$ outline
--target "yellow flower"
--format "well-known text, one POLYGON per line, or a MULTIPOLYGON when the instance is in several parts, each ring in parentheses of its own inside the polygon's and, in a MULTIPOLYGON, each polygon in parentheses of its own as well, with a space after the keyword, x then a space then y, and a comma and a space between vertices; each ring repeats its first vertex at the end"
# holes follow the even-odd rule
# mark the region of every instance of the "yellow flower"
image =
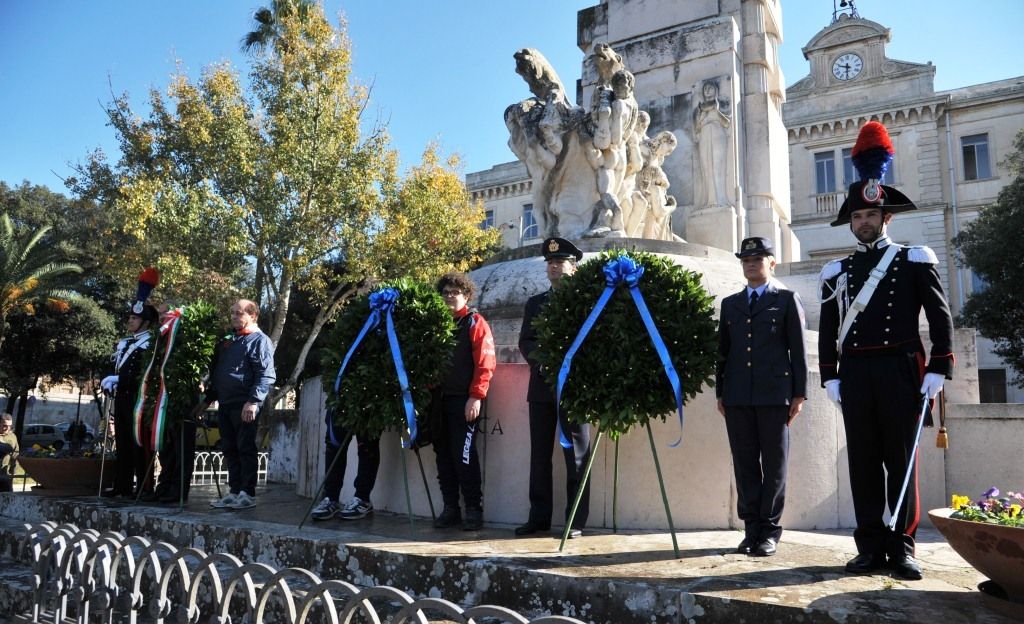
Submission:
POLYGON ((957 494, 953 494, 951 498, 951 507, 955 510, 960 510, 961 508, 970 504, 970 498, 966 496, 962 496, 957 494))
POLYGON ((1010 507, 1010 512, 1011 517, 1016 517, 1020 516, 1021 511, 1022 507, 1018 504, 1011 504, 1010 507))

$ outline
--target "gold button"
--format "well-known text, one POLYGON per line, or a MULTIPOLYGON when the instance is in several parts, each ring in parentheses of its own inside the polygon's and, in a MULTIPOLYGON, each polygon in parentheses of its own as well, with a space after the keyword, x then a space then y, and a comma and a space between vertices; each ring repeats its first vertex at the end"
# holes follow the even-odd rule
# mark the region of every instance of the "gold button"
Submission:
POLYGON ((784 376, 789 376, 789 372, 787 370, 784 374, 784 376))
POLYGON ((894 272, 895 271, 898 271, 898 267, 893 267, 894 272))
POLYGON ((748 318, 747 321, 748 324, 751 323, 751 319, 748 318))
POLYGON ((885 328, 885 332, 890 332, 890 328, 885 328))
POLYGON ((896 281, 896 278, 892 278, 891 281, 894 282, 896 281))
POLYGON ((891 320, 891 316, 887 315, 886 318, 887 320, 891 320))
POLYGON ((858 346, 858 343, 854 342, 853 345, 854 347, 858 346))
POLYGON ((882 342, 886 345, 890 343, 889 342, 888 340, 886 340, 882 342))
POLYGON ((893 304, 890 302, 886 305, 888 305, 888 307, 892 307, 893 304))
POLYGON ((857 334, 857 330, 852 330, 853 334, 857 334))
POLYGON ((751 351, 751 347, 747 347, 746 351, 747 350, 749 352, 751 351))
POLYGON ((749 332, 747 335, 748 338, 751 338, 752 336, 751 332, 750 334, 749 332))
POLYGON ((889 293, 891 295, 895 294, 894 293, 894 290, 890 290, 889 293))
POLYGON ((751 367, 752 365, 752 363, 748 361, 747 365, 749 366, 747 367, 751 367))

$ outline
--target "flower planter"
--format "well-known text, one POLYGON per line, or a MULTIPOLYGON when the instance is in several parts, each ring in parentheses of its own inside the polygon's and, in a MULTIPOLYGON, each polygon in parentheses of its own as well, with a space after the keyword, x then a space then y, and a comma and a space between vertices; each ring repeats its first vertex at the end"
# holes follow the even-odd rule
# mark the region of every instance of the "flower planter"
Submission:
MULTIPOLYGON (((97 458, 74 457, 54 458, 21 456, 17 459, 25 471, 35 482, 50 490, 87 490, 98 491, 100 486, 101 459, 97 458)), ((108 486, 113 482, 115 459, 108 459, 103 469, 104 484, 108 486)))
POLYGON ((950 507, 930 511, 929 516, 935 526, 942 534, 953 549, 974 568, 989 578, 1006 594, 1007 600, 1016 605, 1006 604, 1019 618, 1024 612, 1024 528, 949 518, 953 511, 950 507))

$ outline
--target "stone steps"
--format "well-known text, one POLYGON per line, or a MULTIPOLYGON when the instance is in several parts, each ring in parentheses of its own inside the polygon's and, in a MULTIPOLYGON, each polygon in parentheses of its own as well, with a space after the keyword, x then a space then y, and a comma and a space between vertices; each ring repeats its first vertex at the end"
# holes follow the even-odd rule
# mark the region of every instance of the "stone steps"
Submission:
MULTIPOLYGON (((293 486, 272 486, 259 494, 257 508, 237 512, 211 510, 207 503, 217 495, 213 488, 195 488, 188 507, 113 504, 90 497, 44 497, 36 493, 0 496, 0 555, 14 561, 25 524, 51 520, 103 531, 112 530, 201 549, 207 553, 228 552, 245 562, 260 562, 279 570, 292 566, 307 568, 323 579, 339 579, 361 587, 394 586, 417 598, 441 597, 465 608, 486 604, 501 605, 535 619, 544 614, 565 615, 597 623, 673 623, 695 621, 782 621, 866 623, 888 618, 892 621, 1001 624, 1010 621, 985 609, 976 585, 983 578, 965 564, 933 531, 921 530, 918 553, 925 569, 926 579, 912 584, 882 575, 854 577, 843 574, 842 565, 854 553, 849 532, 786 532, 775 558, 753 558, 732 553, 742 534, 735 531, 690 531, 678 533, 680 553, 676 558, 668 533, 588 531, 583 538, 569 541, 560 553, 555 534, 515 540, 510 527, 489 526, 478 532, 433 530, 429 518, 415 518, 378 512, 359 522, 327 521, 296 528, 310 501, 295 496, 293 486)), ((11 583, 0 586, 0 604, 9 607, 0 613, 20 613, 27 595, 27 577, 17 573, 11 583)))

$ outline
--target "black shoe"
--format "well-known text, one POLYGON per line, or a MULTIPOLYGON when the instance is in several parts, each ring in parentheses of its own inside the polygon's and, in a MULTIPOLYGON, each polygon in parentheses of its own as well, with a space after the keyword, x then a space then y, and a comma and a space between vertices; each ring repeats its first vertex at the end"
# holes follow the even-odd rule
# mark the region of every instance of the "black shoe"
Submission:
POLYGON ((122 492, 114 488, 109 489, 101 491, 101 496, 105 498, 116 498, 122 496, 122 492))
POLYGON ((879 555, 868 553, 861 553, 849 561, 845 566, 846 572, 854 574, 869 574, 886 566, 886 561, 884 555, 879 555))
POLYGON ((143 493, 139 499, 142 502, 155 502, 160 500, 163 496, 162 492, 153 491, 151 492, 143 493))
POLYGON ((735 552, 738 554, 750 555, 759 541, 753 537, 745 537, 736 548, 735 552))
POLYGON ((440 529, 453 527, 457 525, 461 522, 461 513, 459 507, 450 507, 446 506, 438 517, 434 520, 434 527, 440 529))
POLYGON ((893 574, 899 578, 906 580, 921 580, 923 576, 920 565, 912 556, 906 555, 904 557, 893 559, 891 563, 893 574))
POLYGON ((752 551, 750 555, 762 557, 772 556, 776 554, 777 548, 777 541, 775 538, 769 537, 760 542, 752 551))
POLYGON ((581 538, 583 534, 582 529, 574 528, 568 532, 567 538, 572 539, 581 538))
POLYGON ((483 510, 479 508, 466 508, 465 517, 462 526, 463 530, 468 531, 475 531, 480 530, 483 526, 483 510))
POLYGON ((516 528, 514 532, 516 536, 525 536, 532 535, 539 532, 546 532, 550 530, 550 525, 545 525, 531 520, 516 528))

